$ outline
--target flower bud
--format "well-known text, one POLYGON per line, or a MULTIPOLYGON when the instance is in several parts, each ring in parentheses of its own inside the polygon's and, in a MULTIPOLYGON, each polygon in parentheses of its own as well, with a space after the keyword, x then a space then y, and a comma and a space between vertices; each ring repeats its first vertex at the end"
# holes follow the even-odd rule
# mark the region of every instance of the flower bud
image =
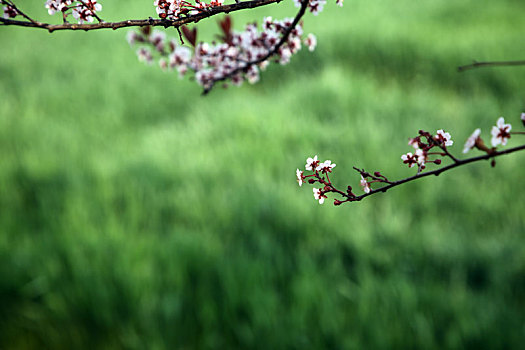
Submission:
POLYGON ((309 184, 314 184, 316 180, 312 178, 311 177, 308 181, 309 184))
POLYGON ((330 191, 331 189, 331 187, 327 185, 326 185, 323 190, 326 192, 330 191))
POLYGON ((335 199, 334 200, 334 205, 337 206, 341 205, 343 202, 339 200, 335 199))
POLYGON ((438 165, 441 164, 441 159, 437 159, 433 162, 438 165))
POLYGON ((379 171, 375 171, 377 172, 374 172, 374 176, 379 177, 381 176, 381 173, 379 171))

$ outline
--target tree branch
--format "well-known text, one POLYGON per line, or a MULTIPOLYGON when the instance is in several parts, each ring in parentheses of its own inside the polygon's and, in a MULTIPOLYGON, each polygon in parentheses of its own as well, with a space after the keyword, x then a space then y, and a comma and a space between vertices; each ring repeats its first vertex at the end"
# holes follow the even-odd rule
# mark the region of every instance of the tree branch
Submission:
POLYGON ((24 16, 30 20, 24 21, 2 18, 0 16, 0 22, 3 25, 10 25, 44 29, 50 32, 61 30, 81 30, 85 31, 101 29, 112 29, 114 30, 127 27, 158 26, 166 27, 173 27, 177 28, 190 23, 195 23, 203 19, 222 13, 228 13, 246 9, 250 9, 281 2, 283 0, 249 0, 232 4, 214 7, 204 10, 197 14, 173 20, 167 19, 153 19, 153 18, 137 20, 129 20, 118 22, 104 22, 89 24, 78 24, 72 23, 52 24, 35 21, 28 17, 24 16))
POLYGON ((491 159, 504 155, 523 150, 525 150, 525 144, 520 146, 500 151, 494 151, 493 153, 461 160, 457 159, 453 164, 431 171, 419 173, 411 177, 392 182, 386 186, 372 190, 368 193, 358 196, 352 196, 344 193, 338 190, 334 192, 338 192, 348 199, 342 202, 360 201, 365 198, 380 192, 385 192, 390 189, 405 183, 417 180, 417 179, 433 175, 437 176, 444 172, 460 166, 479 161, 491 159))
POLYGON ((525 60, 520 60, 518 61, 495 61, 477 62, 475 61, 471 64, 466 65, 458 67, 458 71, 461 72, 472 69, 486 67, 510 66, 516 66, 525 65, 525 60))

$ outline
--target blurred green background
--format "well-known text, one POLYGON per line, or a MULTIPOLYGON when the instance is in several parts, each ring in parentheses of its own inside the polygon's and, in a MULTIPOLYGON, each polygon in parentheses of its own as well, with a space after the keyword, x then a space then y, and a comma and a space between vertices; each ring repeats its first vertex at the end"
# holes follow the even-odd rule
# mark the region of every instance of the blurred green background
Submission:
MULTIPOLYGON (((488 142, 490 128, 500 115, 520 130, 518 117, 525 108, 525 68, 495 68, 456 73, 456 66, 476 60, 509 60, 525 58, 525 3, 521 0, 475 1, 347 0, 341 10, 331 1, 320 16, 305 15, 305 31, 317 34, 318 46, 313 54, 303 49, 288 66, 270 66, 256 85, 214 90, 204 99, 197 84, 139 62, 125 40, 126 30, 52 33, 24 28, 0 27, 0 349, 519 349, 525 341, 525 198, 524 153, 499 158, 496 169, 484 162, 457 169, 436 178, 427 178, 353 204, 338 207, 314 202, 311 186, 297 187, 295 172, 312 154, 337 163, 332 179, 340 186, 357 186, 359 178, 351 166, 381 171, 393 180, 415 173, 401 164, 400 155, 411 150, 406 141, 420 129, 449 131, 455 143, 451 150, 459 156, 465 139, 478 126, 488 142)), ((106 21, 154 16, 153 1, 104 1, 101 15, 106 21)), ((281 4, 233 14, 235 28, 268 15, 278 19, 296 13, 290 0, 281 4)), ((41 1, 19 3, 41 20, 59 20, 48 16, 41 1)), ((201 22, 202 38, 212 37, 218 17, 201 22)), ((508 146, 524 143, 515 135, 508 146)))

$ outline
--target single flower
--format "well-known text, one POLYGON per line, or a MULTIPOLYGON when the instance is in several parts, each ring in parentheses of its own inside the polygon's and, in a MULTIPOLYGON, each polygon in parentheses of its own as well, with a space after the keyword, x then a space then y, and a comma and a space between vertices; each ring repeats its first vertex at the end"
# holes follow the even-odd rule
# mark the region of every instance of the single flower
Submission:
POLYGON ((419 135, 418 137, 412 138, 409 139, 408 145, 412 146, 415 149, 419 149, 421 141, 419 135))
POLYGON ((328 197, 326 196, 325 196, 323 191, 321 189, 313 188, 313 190, 314 198, 319 201, 319 204, 323 204, 324 203, 324 199, 328 197))
POLYGON ((311 52, 314 51, 317 44, 317 40, 315 35, 311 33, 309 34, 308 34, 304 42, 305 44, 311 52))
POLYGON ((315 155, 314 158, 307 158, 305 169, 310 171, 314 171, 320 163, 317 158, 317 155, 315 155))
POLYGON ((465 154, 470 150, 476 145, 476 143, 480 137, 481 130, 478 127, 470 136, 467 140, 464 146, 463 153, 465 154))
POLYGON ((500 144, 504 146, 506 145, 507 141, 511 136, 510 134, 511 126, 510 124, 505 124, 504 119, 505 118, 501 117, 497 120, 497 125, 493 127, 491 131, 492 137, 491 142, 493 147, 495 147, 500 144))
POLYGON ((442 145, 449 147, 448 146, 453 146, 453 141, 451 140, 451 136, 448 132, 444 132, 444 130, 440 129, 441 130, 437 130, 437 135, 434 137, 436 141, 442 145))
POLYGON ((361 175, 360 185, 363 191, 368 194, 369 192, 370 194, 371 188, 370 190, 370 185, 366 179, 361 175))
POLYGON ((299 184, 299 186, 302 186, 304 177, 303 175, 303 171, 300 171, 298 168, 296 171, 297 180, 299 184))

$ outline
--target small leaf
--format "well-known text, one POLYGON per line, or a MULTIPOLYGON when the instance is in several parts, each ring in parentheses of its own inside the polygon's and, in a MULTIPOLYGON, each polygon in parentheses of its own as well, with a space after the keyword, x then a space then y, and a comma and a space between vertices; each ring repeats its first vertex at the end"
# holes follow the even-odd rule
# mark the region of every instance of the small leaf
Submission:
POLYGON ((185 38, 189 41, 191 45, 195 47, 196 45, 197 32, 197 28, 189 29, 186 26, 182 26, 182 32, 185 38))

